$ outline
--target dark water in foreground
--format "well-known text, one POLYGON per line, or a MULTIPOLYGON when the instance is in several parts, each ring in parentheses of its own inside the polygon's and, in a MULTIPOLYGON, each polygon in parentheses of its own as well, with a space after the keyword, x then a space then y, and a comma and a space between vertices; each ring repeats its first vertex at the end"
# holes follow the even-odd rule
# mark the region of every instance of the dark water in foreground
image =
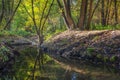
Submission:
POLYGON ((1 80, 120 80, 120 78, 119 73, 115 73, 115 70, 113 69, 107 68, 103 65, 102 67, 98 67, 89 65, 82 63, 78 63, 80 62, 66 60, 62 58, 53 58, 53 56, 51 57, 44 53, 43 55, 41 51, 42 50, 37 50, 36 48, 30 47, 26 47, 23 49, 19 51, 21 52, 20 56, 16 57, 14 64, 12 67, 11 71, 5 73, 0 79, 1 80))

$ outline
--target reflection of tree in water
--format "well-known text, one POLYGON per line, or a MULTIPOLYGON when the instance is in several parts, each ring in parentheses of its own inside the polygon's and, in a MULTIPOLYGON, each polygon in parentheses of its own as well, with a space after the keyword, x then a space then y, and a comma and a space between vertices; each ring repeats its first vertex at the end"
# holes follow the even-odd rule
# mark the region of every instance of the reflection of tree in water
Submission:
MULTIPOLYGON (((78 77, 80 76, 75 72, 73 72, 69 70, 67 70, 65 74, 65 80, 80 80, 82 79, 78 77)), ((84 79, 83 78, 83 80, 84 80, 84 79)))
POLYGON ((79 73, 73 72, 70 70, 66 70, 65 75, 65 80, 92 80, 90 76, 88 75, 81 74, 79 73))
MULTIPOLYGON (((36 56, 34 66, 32 72, 32 80, 49 80, 49 78, 47 77, 42 77, 39 75, 40 76, 35 76, 36 71, 38 71, 42 74, 44 74, 44 70, 45 70, 43 65, 44 63, 44 55, 43 51, 39 48, 38 47, 37 52, 38 52, 36 56)), ((28 80, 29 80, 29 79, 28 78, 28 80)))
POLYGON ((71 80, 71 76, 72 74, 70 70, 67 70, 65 73, 65 80, 71 80))

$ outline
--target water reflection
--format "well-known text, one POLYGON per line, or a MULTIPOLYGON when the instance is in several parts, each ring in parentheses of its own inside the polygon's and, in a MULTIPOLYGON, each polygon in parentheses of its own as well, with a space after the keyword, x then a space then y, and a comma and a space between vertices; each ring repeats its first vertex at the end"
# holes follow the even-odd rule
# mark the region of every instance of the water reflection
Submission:
MULTIPOLYGON (((120 80, 120 77, 113 73, 105 72, 103 71, 106 71, 100 68, 94 67, 93 67, 86 65, 80 63, 80 64, 78 64, 79 62, 78 61, 76 65, 75 62, 68 61, 63 59, 64 58, 57 59, 59 58, 53 58, 44 53, 43 53, 41 49, 39 49, 32 47, 27 47, 25 48, 20 50, 21 54, 20 56, 16 57, 14 65, 10 68, 11 72, 9 72, 4 75, 0 77, 0 80, 120 80)), ((58 56, 53 56, 56 57, 58 56)))

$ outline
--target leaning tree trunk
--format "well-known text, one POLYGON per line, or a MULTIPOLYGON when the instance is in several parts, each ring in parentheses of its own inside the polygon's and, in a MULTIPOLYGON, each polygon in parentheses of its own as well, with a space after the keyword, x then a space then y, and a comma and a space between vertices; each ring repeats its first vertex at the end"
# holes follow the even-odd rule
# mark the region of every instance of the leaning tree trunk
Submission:
POLYGON ((68 27, 70 28, 68 29, 75 29, 75 25, 71 15, 71 11, 70 6, 71 8, 70 4, 70 0, 63 0, 65 13, 66 19, 67 23, 66 21, 68 27))
POLYGON ((70 6, 70 0, 62 0, 63 1, 63 6, 62 5, 61 3, 60 0, 57 0, 57 3, 58 3, 59 7, 62 10, 62 15, 67 28, 71 30, 77 28, 75 27, 75 24, 73 19, 71 15, 71 9, 70 8, 72 7, 70 6), (64 7, 63 7, 64 6, 64 7))

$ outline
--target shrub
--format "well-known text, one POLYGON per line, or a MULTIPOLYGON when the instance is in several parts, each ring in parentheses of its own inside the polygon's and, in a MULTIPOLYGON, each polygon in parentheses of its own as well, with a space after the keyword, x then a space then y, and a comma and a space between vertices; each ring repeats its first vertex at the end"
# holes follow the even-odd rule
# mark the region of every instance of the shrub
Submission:
POLYGON ((8 57, 9 49, 4 46, 1 46, 0 49, 0 60, 2 60, 4 62, 8 60, 8 57))

